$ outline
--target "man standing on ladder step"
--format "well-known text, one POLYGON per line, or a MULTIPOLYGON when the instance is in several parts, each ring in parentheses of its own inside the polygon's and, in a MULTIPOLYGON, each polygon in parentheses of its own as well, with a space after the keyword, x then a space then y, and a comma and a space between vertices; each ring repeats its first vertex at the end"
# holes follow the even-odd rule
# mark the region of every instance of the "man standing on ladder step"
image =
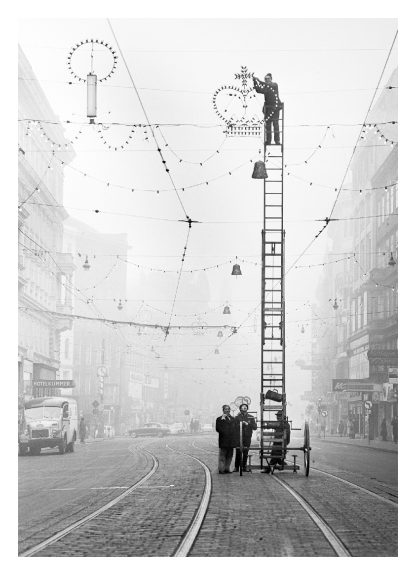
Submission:
POLYGON ((238 437, 237 445, 240 445, 240 440, 239 436, 241 426, 242 428, 242 437, 243 453, 241 453, 241 448, 237 446, 236 452, 234 472, 238 472, 241 464, 243 471, 247 471, 247 465, 248 453, 251 442, 252 432, 258 428, 254 417, 248 414, 248 406, 246 403, 242 403, 239 408, 240 412, 235 418, 236 430, 238 437))
POLYGON ((271 145, 272 127, 273 123, 274 141, 276 145, 280 145, 279 118, 281 103, 279 97, 278 84, 272 81, 272 74, 268 73, 265 77, 265 81, 263 82, 253 75, 253 82, 255 91, 264 94, 264 103, 263 110, 266 128, 266 145, 271 145))

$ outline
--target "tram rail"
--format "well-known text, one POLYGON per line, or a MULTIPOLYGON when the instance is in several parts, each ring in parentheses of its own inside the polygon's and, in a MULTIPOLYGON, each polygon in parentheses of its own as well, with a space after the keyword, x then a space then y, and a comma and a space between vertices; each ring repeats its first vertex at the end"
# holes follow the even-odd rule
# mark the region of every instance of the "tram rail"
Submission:
POLYGON ((30 557, 43 550, 54 543, 60 540, 115 505, 131 493, 137 488, 144 484, 157 470, 159 466, 159 460, 149 451, 145 449, 141 449, 152 459, 152 467, 144 476, 120 494, 101 506, 93 512, 74 522, 43 541, 35 545, 20 553, 19 556, 24 557, 30 557))

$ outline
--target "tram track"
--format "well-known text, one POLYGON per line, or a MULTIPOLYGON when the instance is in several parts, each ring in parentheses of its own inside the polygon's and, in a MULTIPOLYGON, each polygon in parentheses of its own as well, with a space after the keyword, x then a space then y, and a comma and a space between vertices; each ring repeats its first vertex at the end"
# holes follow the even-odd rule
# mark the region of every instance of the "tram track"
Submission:
POLYGON ((205 475, 205 482, 204 491, 199 505, 188 528, 182 538, 179 544, 171 556, 175 557, 185 557, 189 554, 201 528, 204 519, 207 512, 212 490, 212 483, 211 472, 205 463, 198 458, 185 452, 179 451, 174 449, 168 445, 165 446, 173 452, 190 458, 198 462, 203 468, 205 475))
POLYGON ((332 473, 313 467, 311 467, 311 470, 325 475, 333 478, 345 484, 353 487, 388 504, 392 505, 396 508, 398 507, 398 503, 388 498, 373 491, 363 487, 357 484, 342 478, 332 473))
POLYGON ((141 486, 156 473, 159 466, 159 460, 149 451, 145 449, 139 450, 151 457, 152 463, 152 467, 144 476, 133 484, 120 494, 109 501, 91 513, 80 519, 72 523, 63 529, 39 543, 18 554, 21 557, 28 557, 36 555, 39 552, 56 542, 62 539, 115 505, 131 493, 137 488, 141 486))

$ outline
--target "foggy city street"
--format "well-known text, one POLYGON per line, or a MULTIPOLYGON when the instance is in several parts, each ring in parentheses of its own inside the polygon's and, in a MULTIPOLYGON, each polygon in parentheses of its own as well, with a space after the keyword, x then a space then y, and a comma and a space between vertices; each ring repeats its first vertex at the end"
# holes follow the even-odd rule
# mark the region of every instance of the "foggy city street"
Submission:
POLYGON ((398 557, 398 24, 395 18, 266 18, 255 18, 110 18, 26 18, 19 21, 18 60, 18 555, 35 557, 398 557))

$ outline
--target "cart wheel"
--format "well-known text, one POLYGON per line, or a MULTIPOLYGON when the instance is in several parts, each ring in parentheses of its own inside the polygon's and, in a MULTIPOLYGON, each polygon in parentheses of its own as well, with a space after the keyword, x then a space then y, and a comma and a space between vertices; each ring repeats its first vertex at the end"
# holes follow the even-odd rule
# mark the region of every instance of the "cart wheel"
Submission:
POLYGON ((310 440, 309 425, 306 421, 305 423, 304 430, 304 444, 303 448, 304 452, 304 466, 305 476, 309 476, 310 464, 310 440))

